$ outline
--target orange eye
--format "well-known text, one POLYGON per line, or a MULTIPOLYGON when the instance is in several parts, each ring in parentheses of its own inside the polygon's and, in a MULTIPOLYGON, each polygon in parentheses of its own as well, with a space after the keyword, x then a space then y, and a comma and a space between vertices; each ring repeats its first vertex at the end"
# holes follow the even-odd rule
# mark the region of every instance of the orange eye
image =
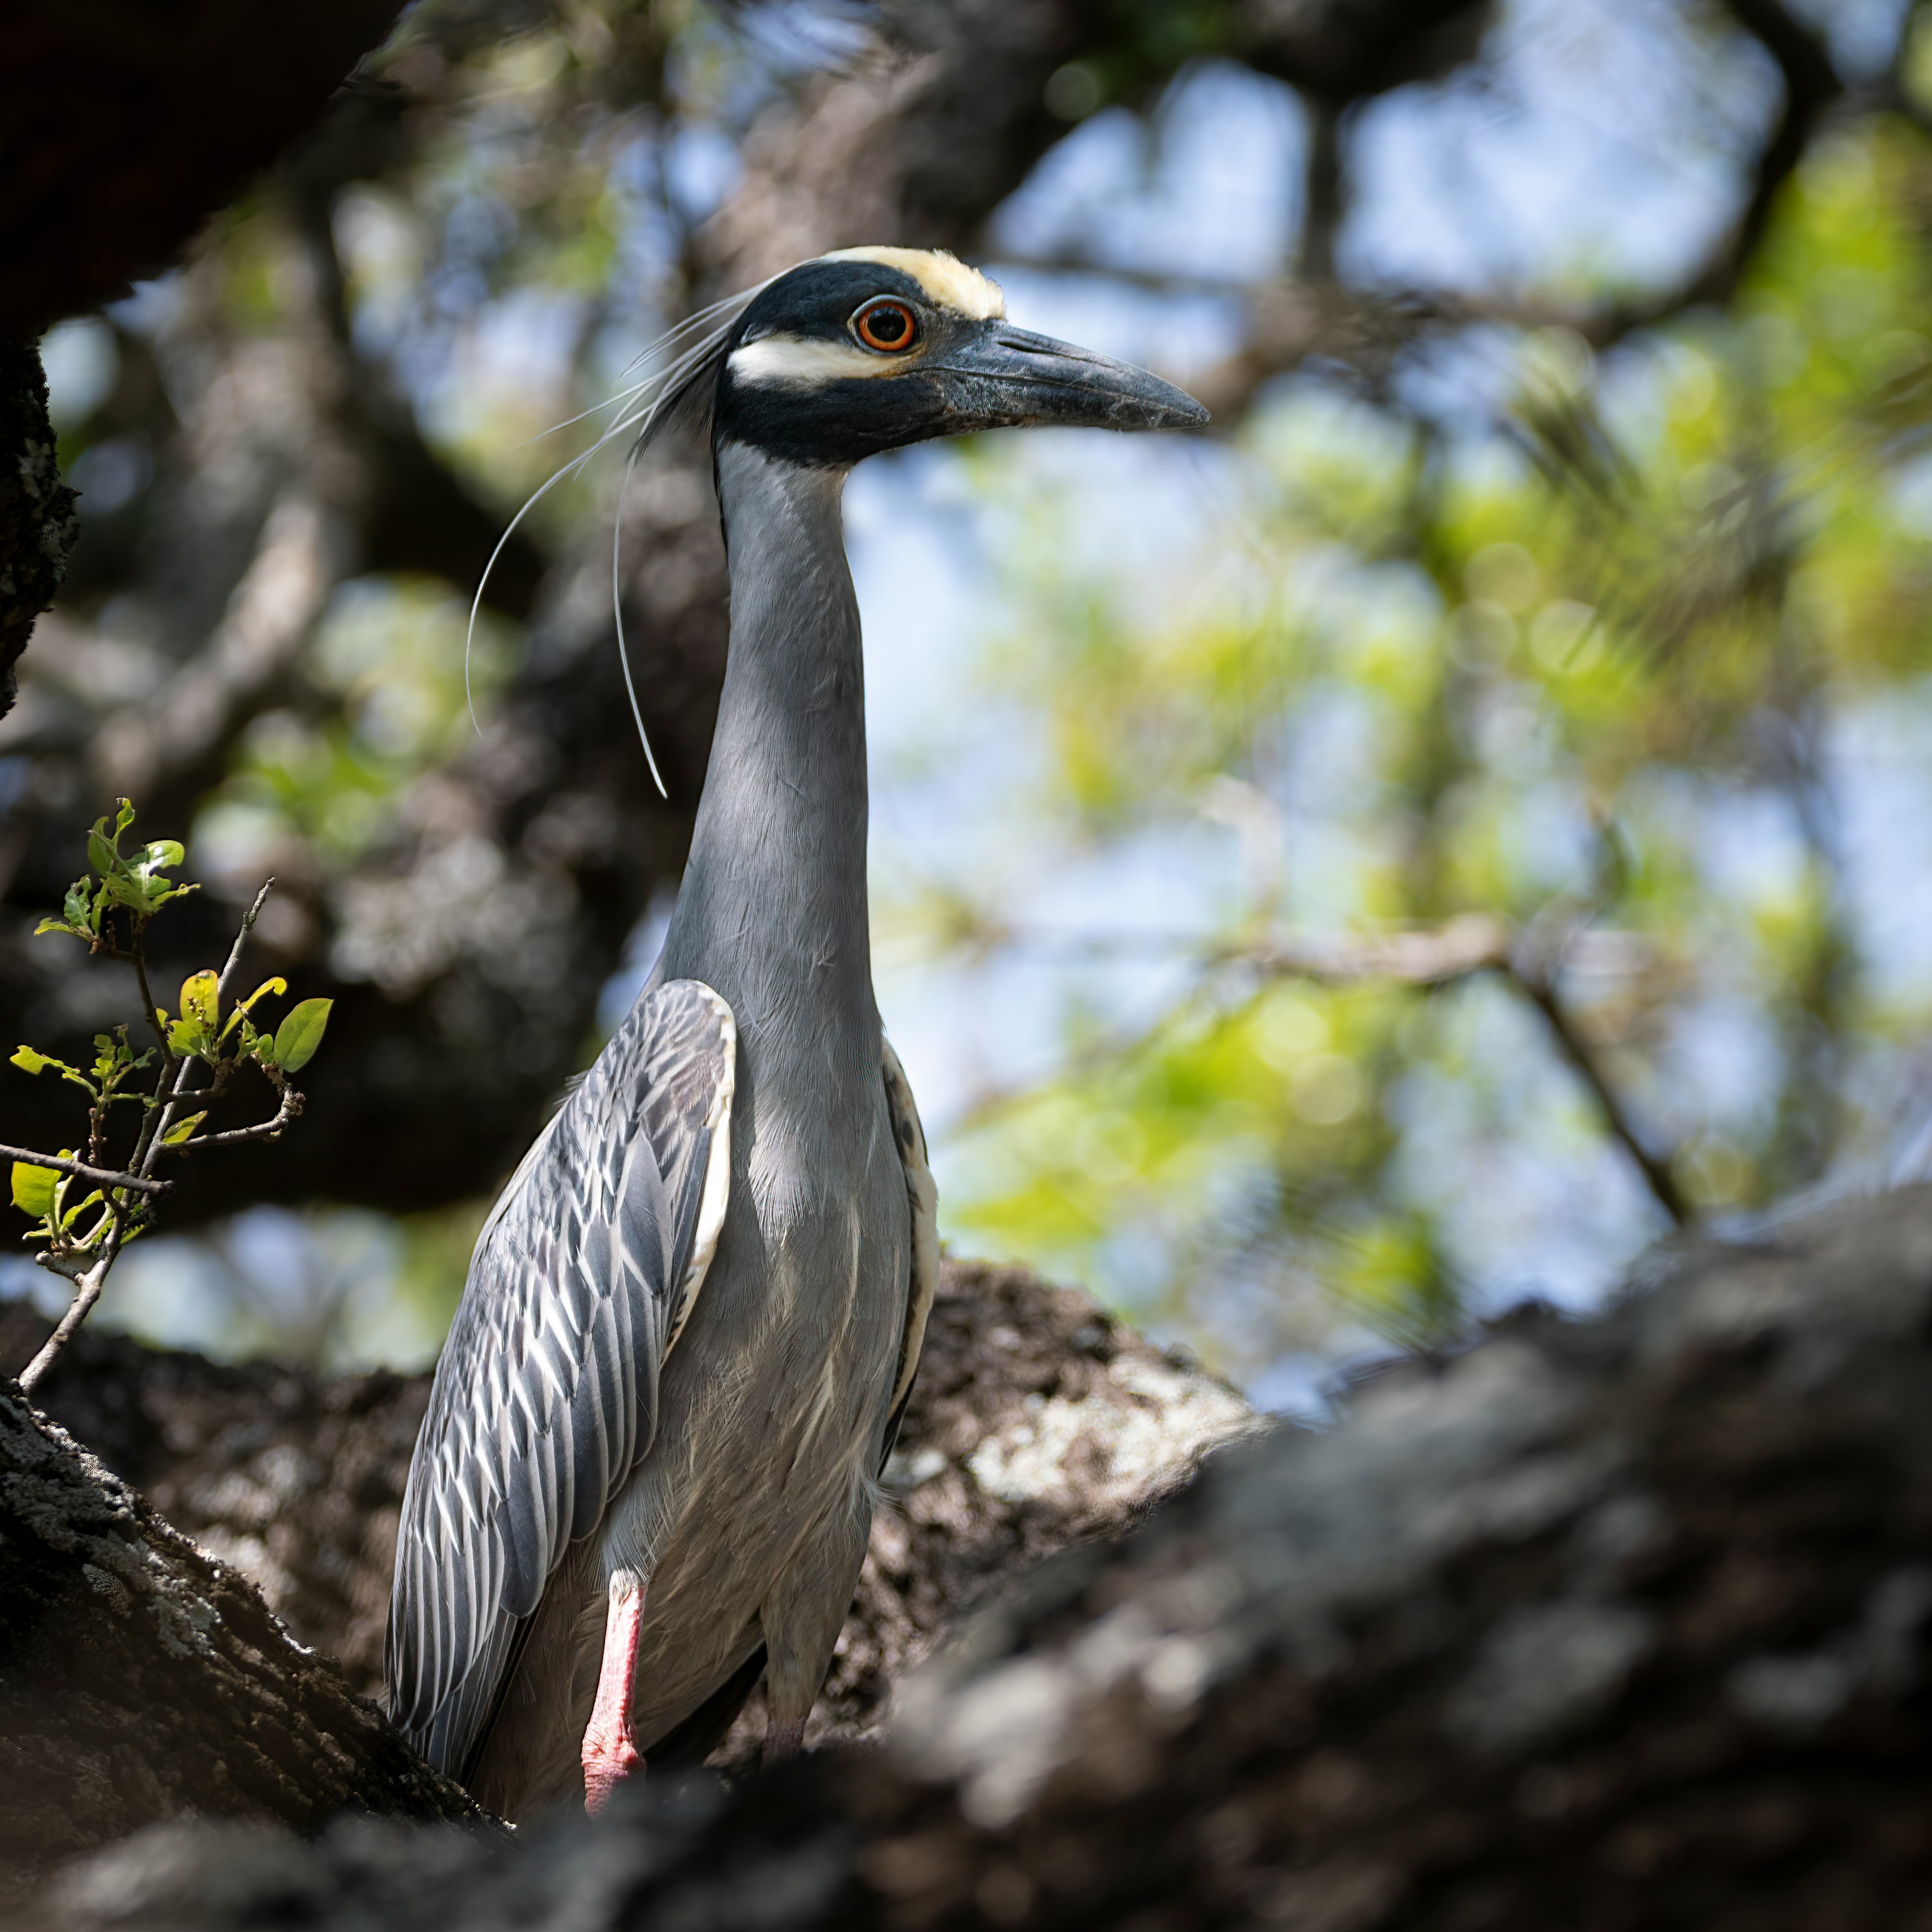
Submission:
POLYGON ((916 314, 906 303, 893 298, 880 298, 861 309, 853 318, 852 328, 860 341, 868 348, 883 353, 897 353, 910 348, 916 340, 919 325, 916 314))

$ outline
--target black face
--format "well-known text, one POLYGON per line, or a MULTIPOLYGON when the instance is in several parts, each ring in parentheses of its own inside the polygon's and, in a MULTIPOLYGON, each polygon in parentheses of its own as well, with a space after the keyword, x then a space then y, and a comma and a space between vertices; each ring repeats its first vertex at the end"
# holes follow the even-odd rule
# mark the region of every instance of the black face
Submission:
POLYGON ((753 299, 722 360, 713 416, 716 436, 750 444, 781 460, 810 466, 847 466, 875 453, 934 437, 1001 426, 1052 422, 1130 428, 1200 424, 1208 413, 1183 392, 1142 370, 1013 327, 1000 316, 967 312, 998 305, 997 291, 946 258, 914 256, 925 272, 869 259, 820 259, 787 273, 753 299))

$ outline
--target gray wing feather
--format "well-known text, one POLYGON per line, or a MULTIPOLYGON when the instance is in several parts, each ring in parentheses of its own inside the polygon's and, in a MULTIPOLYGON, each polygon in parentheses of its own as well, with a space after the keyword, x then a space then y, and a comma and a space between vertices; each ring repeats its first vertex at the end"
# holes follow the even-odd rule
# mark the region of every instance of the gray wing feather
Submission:
POLYGON ((888 1417, 888 1436, 895 1435, 918 1368, 940 1268, 936 1185, 931 1172, 926 1140, 908 1079, 890 1043, 882 1040, 882 1069, 890 1118, 905 1178, 911 1221, 912 1244, 908 1306, 888 1417))
POLYGON ((400 1525, 388 1642, 389 1708, 397 1724, 433 1762, 459 1772, 488 1726, 524 1624, 571 1542, 590 1535, 652 1440, 660 1370, 694 1304, 722 1225, 736 1032, 726 1002, 701 983, 684 980, 656 988, 644 998, 525 1157, 481 1234, 415 1450, 400 1525))

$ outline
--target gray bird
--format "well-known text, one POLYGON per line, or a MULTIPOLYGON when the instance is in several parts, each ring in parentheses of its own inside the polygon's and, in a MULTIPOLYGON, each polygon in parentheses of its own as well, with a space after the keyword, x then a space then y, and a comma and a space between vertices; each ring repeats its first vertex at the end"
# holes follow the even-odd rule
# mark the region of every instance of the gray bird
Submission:
POLYGON ((646 436, 682 400, 707 398, 731 592, 728 672, 688 866, 660 959, 630 1016, 523 1160, 482 1233, 414 1453, 400 1522, 388 1643, 391 1712, 416 1748, 506 1816, 578 1795, 592 1808, 633 1771, 702 1760, 765 1675, 770 1757, 796 1750, 856 1587, 880 1474, 916 1374, 938 1268, 934 1189, 912 1094, 882 1030, 868 968, 866 766, 860 624, 842 542, 842 486, 864 457, 936 436, 1035 423, 1139 428, 1203 424, 1204 409, 1148 373, 1011 326, 998 286, 945 254, 871 248, 812 260, 714 311, 639 416, 646 436))

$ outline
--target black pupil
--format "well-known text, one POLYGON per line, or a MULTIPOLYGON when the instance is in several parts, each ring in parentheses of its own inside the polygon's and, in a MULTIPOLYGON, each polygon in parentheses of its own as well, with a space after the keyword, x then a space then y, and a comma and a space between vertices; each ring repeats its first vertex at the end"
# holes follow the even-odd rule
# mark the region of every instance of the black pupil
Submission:
POLYGON ((878 341, 894 344, 902 340, 909 331, 909 320, 904 310, 894 306, 884 306, 872 312, 867 319, 867 332, 878 341))

